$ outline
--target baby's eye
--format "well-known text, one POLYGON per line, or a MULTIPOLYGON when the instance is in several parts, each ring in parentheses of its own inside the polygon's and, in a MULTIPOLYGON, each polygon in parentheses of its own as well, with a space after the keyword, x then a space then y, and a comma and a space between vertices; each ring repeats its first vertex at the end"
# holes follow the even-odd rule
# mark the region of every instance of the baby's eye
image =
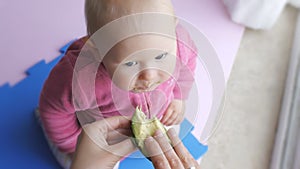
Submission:
POLYGON ((164 53, 159 55, 154 58, 158 60, 165 58, 168 54, 168 52, 166 52, 164 53))
POLYGON ((131 67, 129 66, 133 66, 137 64, 137 62, 136 61, 133 61, 125 63, 125 65, 131 67))

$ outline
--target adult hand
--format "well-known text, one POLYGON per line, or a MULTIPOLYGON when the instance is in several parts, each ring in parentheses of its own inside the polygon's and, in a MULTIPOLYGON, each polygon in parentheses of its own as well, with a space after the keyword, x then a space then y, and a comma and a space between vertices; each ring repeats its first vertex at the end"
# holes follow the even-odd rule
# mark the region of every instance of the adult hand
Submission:
POLYGON ((70 169, 78 169, 87 168, 91 169, 93 168, 112 169, 118 161, 135 150, 136 149, 129 137, 127 137, 131 135, 130 124, 130 120, 125 117, 119 116, 115 116, 91 123, 84 126, 78 142, 74 158, 70 169))
POLYGON ((156 169, 199 169, 200 167, 196 160, 195 160, 185 147, 181 141, 178 137, 174 129, 172 128, 168 130, 167 134, 171 142, 171 144, 170 144, 168 139, 164 136, 160 130, 156 131, 154 137, 148 137, 145 141, 145 146, 151 160, 155 168, 156 169))

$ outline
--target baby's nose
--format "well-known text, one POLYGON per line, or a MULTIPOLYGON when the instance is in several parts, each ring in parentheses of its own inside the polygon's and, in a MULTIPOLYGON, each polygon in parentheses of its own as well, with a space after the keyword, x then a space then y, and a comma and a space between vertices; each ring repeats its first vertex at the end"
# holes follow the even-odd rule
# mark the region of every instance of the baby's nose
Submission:
POLYGON ((149 69, 145 69, 147 70, 143 70, 142 73, 141 71, 138 77, 141 81, 142 80, 150 81, 156 78, 158 74, 157 71, 158 70, 149 69))

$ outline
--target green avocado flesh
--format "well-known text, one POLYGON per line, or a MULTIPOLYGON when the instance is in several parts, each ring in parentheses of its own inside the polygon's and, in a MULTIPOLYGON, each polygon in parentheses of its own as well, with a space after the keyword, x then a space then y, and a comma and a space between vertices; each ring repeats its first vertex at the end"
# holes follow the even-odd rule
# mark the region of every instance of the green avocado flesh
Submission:
POLYGON ((133 134, 133 135, 135 138, 135 142, 138 147, 141 151, 146 157, 148 156, 146 150, 144 146, 144 142, 147 137, 152 136, 154 135, 155 131, 157 131, 159 128, 166 136, 166 130, 164 126, 156 117, 149 119, 146 116, 138 106, 132 118, 131 123, 131 127, 133 134))

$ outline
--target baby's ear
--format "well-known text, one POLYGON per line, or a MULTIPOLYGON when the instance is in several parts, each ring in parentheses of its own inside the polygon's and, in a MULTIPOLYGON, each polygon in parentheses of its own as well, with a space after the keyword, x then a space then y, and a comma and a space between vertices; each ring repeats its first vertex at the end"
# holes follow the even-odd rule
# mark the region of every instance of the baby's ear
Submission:
POLYGON ((100 55, 100 53, 95 44, 91 38, 90 38, 86 41, 86 45, 85 43, 86 47, 90 50, 88 51, 91 51, 93 55, 97 60, 101 60, 101 62, 104 57, 100 55))
POLYGON ((176 16, 175 18, 175 25, 177 26, 179 24, 179 20, 176 16))
POLYGON ((86 44, 90 47, 91 47, 95 48, 95 44, 91 38, 89 38, 86 42, 86 44))

